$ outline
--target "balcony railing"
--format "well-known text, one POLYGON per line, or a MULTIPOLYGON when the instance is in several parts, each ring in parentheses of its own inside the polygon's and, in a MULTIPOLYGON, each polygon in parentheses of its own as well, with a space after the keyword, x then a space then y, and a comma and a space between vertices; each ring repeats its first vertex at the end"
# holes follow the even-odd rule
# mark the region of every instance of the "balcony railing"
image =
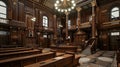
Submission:
POLYGON ((106 22, 102 23, 101 26, 103 28, 108 28, 119 27, 120 25, 120 20, 114 20, 116 21, 106 22))
POLYGON ((44 26, 40 27, 39 28, 38 27, 39 31, 44 32, 42 31, 47 32, 53 32, 54 31, 52 27, 42 27, 44 26))

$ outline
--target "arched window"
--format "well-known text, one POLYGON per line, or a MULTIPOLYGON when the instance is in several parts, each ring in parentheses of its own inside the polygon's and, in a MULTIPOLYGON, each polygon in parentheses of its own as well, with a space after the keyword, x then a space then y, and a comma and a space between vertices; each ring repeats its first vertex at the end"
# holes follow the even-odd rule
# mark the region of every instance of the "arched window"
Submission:
POLYGON ((120 17, 120 9, 117 7, 115 7, 111 9, 111 19, 116 19, 120 17))
POLYGON ((6 18, 7 11, 6 8, 7 8, 6 4, 2 1, 0 1, 0 18, 6 18))
POLYGON ((48 17, 47 16, 43 16, 43 25, 44 27, 48 27, 48 17))
POLYGON ((71 25, 71 20, 68 20, 68 27, 72 26, 71 25))

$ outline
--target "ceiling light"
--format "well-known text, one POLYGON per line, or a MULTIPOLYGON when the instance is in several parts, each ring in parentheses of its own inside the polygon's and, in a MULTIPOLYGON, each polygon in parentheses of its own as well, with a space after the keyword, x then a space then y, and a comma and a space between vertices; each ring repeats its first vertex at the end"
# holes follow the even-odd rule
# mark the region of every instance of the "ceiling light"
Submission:
POLYGON ((55 9, 58 9, 58 7, 55 7, 55 9))
POLYGON ((60 0, 62 1, 64 0, 60 0))
POLYGON ((70 2, 75 3, 75 1, 73 0, 70 2))
POLYGON ((71 7, 71 9, 74 9, 74 7, 71 7))
POLYGON ((57 6, 56 2, 54 5, 55 6, 57 6))
POLYGON ((57 0, 56 2, 58 5, 59 1, 57 0))
POLYGON ((69 11, 71 11, 70 7, 68 10, 69 11))
POLYGON ((57 10, 60 11, 60 9, 57 10))
POLYGON ((61 12, 66 12, 70 11, 75 8, 76 5, 74 0, 57 0, 54 5, 56 10, 60 11, 61 12))

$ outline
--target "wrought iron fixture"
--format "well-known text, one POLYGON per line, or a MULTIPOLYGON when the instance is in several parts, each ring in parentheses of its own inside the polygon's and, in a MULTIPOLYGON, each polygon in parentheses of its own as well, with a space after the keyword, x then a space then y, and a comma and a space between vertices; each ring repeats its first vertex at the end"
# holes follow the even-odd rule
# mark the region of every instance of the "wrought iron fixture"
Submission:
POLYGON ((76 4, 74 0, 56 0, 55 4, 54 5, 56 10, 60 12, 66 12, 70 11, 75 8, 76 4))

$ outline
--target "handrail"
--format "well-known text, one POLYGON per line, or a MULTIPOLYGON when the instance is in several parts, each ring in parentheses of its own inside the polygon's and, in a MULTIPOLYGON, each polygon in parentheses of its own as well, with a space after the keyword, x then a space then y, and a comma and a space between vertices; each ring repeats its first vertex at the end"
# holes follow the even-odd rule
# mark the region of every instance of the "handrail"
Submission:
POLYGON ((91 49, 93 45, 94 46, 96 40, 93 40, 92 44, 90 45, 91 49))
POLYGON ((96 50, 95 45, 96 47, 96 37, 90 46, 91 51, 92 55, 96 50))

